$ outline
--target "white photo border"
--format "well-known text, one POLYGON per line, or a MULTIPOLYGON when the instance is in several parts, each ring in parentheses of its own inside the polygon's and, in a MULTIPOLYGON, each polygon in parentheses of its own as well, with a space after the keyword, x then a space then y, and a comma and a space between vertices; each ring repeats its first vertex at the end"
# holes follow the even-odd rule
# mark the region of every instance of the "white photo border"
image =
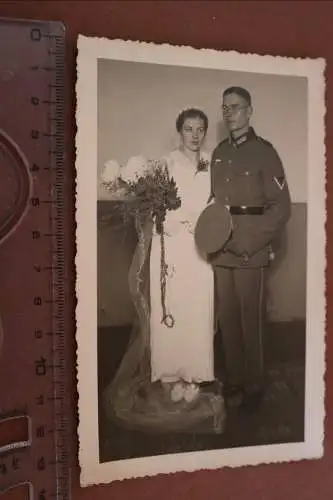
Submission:
POLYGON ((77 107, 76 166, 77 180, 76 203, 77 280, 76 285, 77 300, 76 321, 77 358, 79 405, 79 461, 81 469, 80 484, 84 486, 109 483, 118 480, 184 471, 191 471, 279 462, 298 461, 304 459, 317 459, 323 457, 325 407, 324 403, 325 389, 325 328, 326 300, 325 296, 326 244, 325 225, 326 221, 325 166, 325 59, 293 58, 238 53, 234 51, 225 52, 187 47, 79 36, 78 40, 77 77, 77 107), (307 291, 305 428, 305 442, 173 454, 99 463, 97 352, 97 146, 98 133, 97 120, 98 77, 97 64, 99 59, 103 59, 248 72, 255 73, 301 76, 308 78, 308 139, 307 291))

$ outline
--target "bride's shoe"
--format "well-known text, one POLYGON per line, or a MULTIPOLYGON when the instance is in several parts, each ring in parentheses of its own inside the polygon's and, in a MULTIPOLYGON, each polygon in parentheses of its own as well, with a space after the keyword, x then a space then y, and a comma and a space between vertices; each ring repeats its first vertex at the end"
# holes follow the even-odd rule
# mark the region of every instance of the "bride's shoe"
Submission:
POLYGON ((178 402, 182 400, 184 398, 185 390, 186 390, 184 386, 181 382, 177 382, 172 389, 170 393, 171 400, 174 402, 178 402))
POLYGON ((187 403, 190 403, 196 400, 199 395, 200 390, 199 386, 193 383, 187 385, 184 391, 184 398, 187 403))

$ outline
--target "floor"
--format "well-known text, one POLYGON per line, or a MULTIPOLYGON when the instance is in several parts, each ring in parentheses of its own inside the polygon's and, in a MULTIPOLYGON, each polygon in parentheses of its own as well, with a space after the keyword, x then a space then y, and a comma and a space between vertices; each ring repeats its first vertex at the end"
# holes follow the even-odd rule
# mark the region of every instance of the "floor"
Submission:
MULTIPOLYGON (((232 407, 228 414, 226 431, 220 435, 179 433, 158 435, 150 435, 142 432, 125 430, 117 427, 106 419, 101 404, 99 410, 100 454, 100 462, 170 453, 239 447, 290 442, 299 442, 303 440, 304 426, 305 326, 304 322, 294 322, 270 324, 266 331, 265 354, 268 376, 266 395, 259 412, 250 416, 242 416, 232 407)), ((100 328, 98 334, 99 384, 99 393, 101 394, 112 378, 126 349, 131 327, 100 328)), ((217 355, 215 363, 217 375, 223 373, 222 357, 217 355)), ((215 351, 219 353, 223 350, 217 335, 215 351)))

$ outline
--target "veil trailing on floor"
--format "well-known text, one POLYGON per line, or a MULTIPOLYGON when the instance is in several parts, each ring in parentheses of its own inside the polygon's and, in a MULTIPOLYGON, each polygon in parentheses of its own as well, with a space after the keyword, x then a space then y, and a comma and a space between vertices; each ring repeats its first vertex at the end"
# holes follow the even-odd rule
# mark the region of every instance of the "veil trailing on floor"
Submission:
MULTIPOLYGON (((201 389, 197 398, 189 403, 184 400, 175 403, 170 397, 170 393, 166 387, 158 382, 151 383, 150 354, 150 311, 149 288, 149 268, 150 250, 153 232, 153 220, 149 218, 144 221, 139 217, 135 217, 135 224, 138 240, 129 271, 128 278, 129 289, 136 312, 136 320, 132 330, 129 345, 116 374, 105 390, 103 396, 103 404, 107 417, 119 426, 134 430, 159 433, 175 432, 210 433, 223 433, 225 424, 225 410, 219 384, 213 384, 201 389)), ((162 230, 161 241, 163 237, 162 230)))

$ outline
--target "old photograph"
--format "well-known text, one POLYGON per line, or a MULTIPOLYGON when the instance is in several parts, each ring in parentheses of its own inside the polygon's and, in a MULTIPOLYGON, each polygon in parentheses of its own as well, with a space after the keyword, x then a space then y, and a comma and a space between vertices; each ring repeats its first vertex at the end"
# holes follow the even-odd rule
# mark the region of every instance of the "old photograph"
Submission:
POLYGON ((80 461, 82 486, 165 473, 320 458, 323 452, 325 345, 325 101, 324 60, 276 57, 84 37, 78 39, 77 90, 77 198, 76 202, 77 332, 80 461))

